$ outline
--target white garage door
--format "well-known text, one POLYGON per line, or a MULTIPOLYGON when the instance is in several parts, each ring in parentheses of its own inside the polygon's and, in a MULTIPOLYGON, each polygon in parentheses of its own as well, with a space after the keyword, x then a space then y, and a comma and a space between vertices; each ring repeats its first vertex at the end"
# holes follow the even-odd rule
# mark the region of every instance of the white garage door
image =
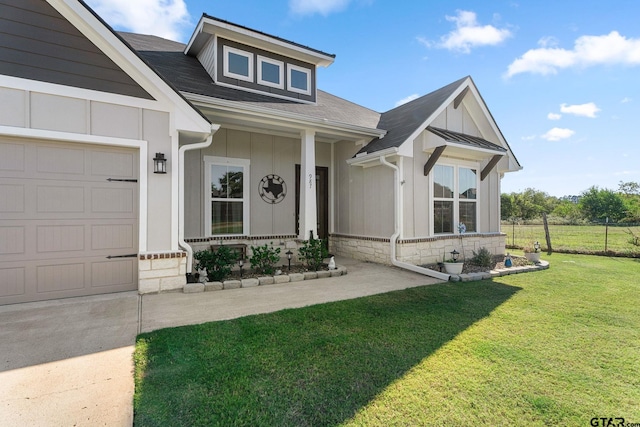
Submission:
POLYGON ((133 290, 137 290, 138 212, 138 150, 67 143, 53 143, 0 137, 0 304, 7 304, 133 290))

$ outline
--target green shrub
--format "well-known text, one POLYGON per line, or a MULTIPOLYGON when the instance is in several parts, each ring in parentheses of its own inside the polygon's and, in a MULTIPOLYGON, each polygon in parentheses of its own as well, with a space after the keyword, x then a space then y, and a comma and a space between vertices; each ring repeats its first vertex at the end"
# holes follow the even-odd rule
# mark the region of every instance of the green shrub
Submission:
POLYGON ((326 248, 325 240, 321 239, 311 239, 303 242, 301 247, 298 250, 300 258, 307 268, 314 271, 318 271, 322 265, 324 259, 328 257, 328 252, 326 248))
POLYGON ((481 247, 477 253, 473 250, 473 256, 469 263, 477 266, 486 267, 491 267, 493 263, 493 254, 485 247, 481 247))
POLYGON ((251 246, 252 255, 249 259, 252 268, 258 273, 262 274, 273 275, 275 271, 275 265, 280 259, 280 248, 275 248, 266 244, 262 246, 251 246))
POLYGON ((230 276, 231 272, 231 268, 235 263, 238 257, 237 251, 223 245, 214 250, 205 250, 199 251, 194 254, 194 258, 198 261, 198 266, 201 268, 206 268, 208 280, 211 281, 221 281, 230 276))

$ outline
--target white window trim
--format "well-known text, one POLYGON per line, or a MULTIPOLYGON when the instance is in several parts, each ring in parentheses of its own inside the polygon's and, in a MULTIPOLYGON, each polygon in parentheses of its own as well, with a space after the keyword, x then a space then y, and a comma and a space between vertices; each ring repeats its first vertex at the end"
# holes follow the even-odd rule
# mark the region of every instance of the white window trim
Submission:
POLYGON ((252 53, 248 52, 225 45, 223 47, 224 66, 223 69, 223 75, 227 77, 250 82, 254 82, 254 65, 253 67, 254 60, 254 56, 252 53), (234 73, 229 70, 229 53, 233 53, 242 56, 246 57, 248 60, 248 76, 243 75, 234 73))
POLYGON ((211 156, 203 156, 204 168, 204 200, 205 204, 204 208, 204 225, 205 237, 245 236, 250 235, 250 165, 250 160, 246 159, 211 156), (212 200, 211 193, 211 165, 239 166, 244 168, 243 177, 243 196, 242 200, 243 206, 243 233, 239 234, 217 234, 215 235, 211 233, 211 204, 212 200))
POLYGON ((479 173, 479 163, 463 162, 465 163, 437 163, 436 166, 442 166, 453 167, 454 171, 454 191, 453 198, 447 198, 435 197, 433 192, 434 178, 434 173, 429 173, 429 222, 430 226, 429 228, 431 236, 446 236, 459 234, 457 225, 460 223, 460 201, 465 202, 476 202, 476 230, 470 233, 478 233, 480 213, 480 203, 481 197, 479 173), (434 217, 434 201, 453 201, 453 233, 435 233, 434 226, 435 226, 434 217), (461 199, 459 196, 459 168, 472 169, 476 170, 476 199, 461 199))
POLYGON ((257 65, 258 83, 262 85, 282 89, 284 89, 284 62, 258 55, 257 58, 257 65), (277 66, 279 67, 279 83, 274 83, 269 81, 263 80, 262 75, 262 62, 277 66))
POLYGON ((311 95, 311 70, 307 68, 302 67, 292 64, 287 64, 287 90, 289 91, 307 95, 311 95), (291 86, 291 74, 293 70, 301 72, 306 74, 307 78, 307 91, 291 86))

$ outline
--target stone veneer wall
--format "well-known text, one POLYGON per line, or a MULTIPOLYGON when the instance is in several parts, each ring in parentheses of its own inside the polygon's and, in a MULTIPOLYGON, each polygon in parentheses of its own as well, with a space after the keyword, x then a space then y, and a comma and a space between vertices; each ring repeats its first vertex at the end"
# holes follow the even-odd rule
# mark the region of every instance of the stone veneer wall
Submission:
MULTIPOLYGON (((470 259, 473 255, 473 251, 478 251, 481 247, 485 247, 495 255, 505 255, 505 233, 488 233, 486 234, 467 234, 463 236, 443 236, 414 239, 405 239, 397 241, 396 255, 398 260, 416 265, 431 264, 442 261, 444 255, 447 259, 454 249, 465 255, 459 259, 470 259)), ((331 253, 356 259, 384 264, 391 265, 390 242, 389 238, 374 238, 358 236, 332 235, 330 239, 329 249, 331 253)))
POLYGON ((139 255, 139 294, 154 293, 178 289, 182 289, 186 283, 186 252, 178 252, 153 254, 143 254, 139 255))

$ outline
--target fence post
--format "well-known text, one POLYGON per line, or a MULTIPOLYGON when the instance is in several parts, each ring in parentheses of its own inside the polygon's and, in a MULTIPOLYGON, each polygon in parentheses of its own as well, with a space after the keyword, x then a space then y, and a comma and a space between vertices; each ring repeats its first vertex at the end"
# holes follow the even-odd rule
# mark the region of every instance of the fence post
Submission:
POLYGON ((605 228, 605 254, 607 253, 608 249, 608 231, 609 217, 606 217, 605 228))
POLYGON ((543 219, 543 221, 547 246, 547 254, 551 256, 552 250, 552 248, 550 235, 549 230, 546 213, 542 213, 543 219))

